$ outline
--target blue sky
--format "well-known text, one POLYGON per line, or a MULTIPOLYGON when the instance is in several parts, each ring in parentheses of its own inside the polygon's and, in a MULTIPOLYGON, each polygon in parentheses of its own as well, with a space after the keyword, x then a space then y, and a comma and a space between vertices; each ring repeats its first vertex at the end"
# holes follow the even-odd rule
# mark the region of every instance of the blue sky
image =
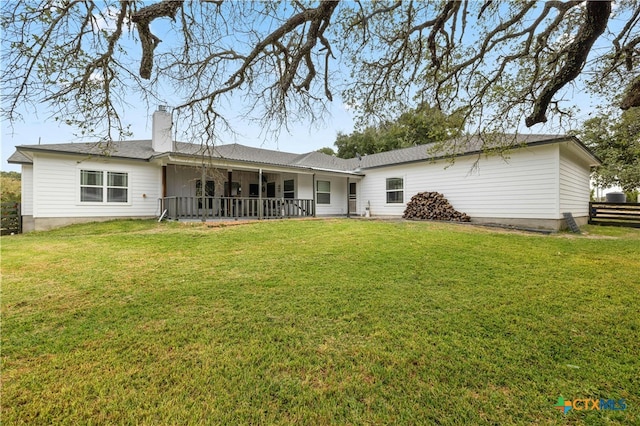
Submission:
MULTIPOLYGON (((340 98, 334 93, 335 100, 328 105, 329 111, 322 122, 314 123, 295 123, 287 130, 283 128, 277 138, 261 134, 259 125, 237 118, 232 120, 238 133, 235 137, 222 138, 224 143, 236 143, 269 149, 300 153, 312 151, 324 147, 332 147, 338 132, 349 133, 354 129, 353 117, 340 98)), ((7 159, 15 150, 16 145, 64 143, 69 142, 93 142, 75 137, 73 128, 50 119, 46 110, 23 111, 24 121, 12 123, 2 121, 2 160, 0 164, 0 170, 20 170, 20 166, 7 164, 7 159)), ((130 139, 149 139, 151 134, 151 116, 157 105, 148 106, 133 99, 131 108, 126 109, 124 116, 125 124, 129 124, 133 133, 130 139)), ((585 119, 598 103, 598 99, 592 99, 569 86, 563 92, 561 98, 565 100, 564 104, 577 106, 582 110, 577 119, 585 119)), ((557 133, 563 130, 555 128, 552 122, 546 125, 538 125, 522 131, 537 133, 557 133)), ((171 94, 167 94, 167 103, 179 102, 179 99, 171 99, 171 94)), ((131 47, 138 50, 139 44, 131 47)))
MULTIPOLYGON (((272 139, 260 134, 260 129, 250 123, 242 124, 239 119, 236 128, 238 135, 234 138, 230 137, 225 143, 237 143, 250 146, 296 153, 303 153, 313 151, 323 147, 332 147, 338 132, 349 133, 353 130, 354 125, 352 116, 340 101, 334 101, 330 106, 330 113, 323 122, 315 123, 305 123, 292 125, 289 132, 283 128, 277 140, 272 139)), ((20 166, 7 163, 7 158, 14 153, 16 145, 46 144, 76 142, 90 142, 94 140, 83 140, 73 135, 73 128, 47 118, 46 113, 33 111, 29 113, 25 112, 23 122, 14 123, 12 130, 10 123, 2 122, 2 162, 0 170, 7 171, 20 171, 20 166)), ((126 115, 126 120, 130 125, 134 135, 130 139, 151 139, 151 116, 155 108, 146 111, 146 105, 143 109, 137 108, 129 109, 126 115)))
MULTIPOLYGON (((238 143, 251 146, 297 153, 309 152, 324 147, 333 147, 338 132, 350 133, 354 127, 353 117, 340 99, 334 94, 335 100, 328 104, 328 114, 320 121, 313 123, 292 123, 288 129, 282 128, 277 138, 270 134, 262 134, 259 126, 232 112, 225 117, 232 122, 236 135, 222 135, 222 143, 238 143)), ((0 171, 20 171, 19 165, 8 164, 7 160, 15 151, 15 147, 19 145, 66 143, 71 142, 92 142, 96 139, 81 139, 74 135, 75 128, 53 120, 45 107, 34 109, 22 108, 23 121, 11 123, 2 120, 1 127, 2 145, 0 171)), ((132 106, 124 110, 124 124, 131 126, 132 136, 126 139, 151 139, 151 117, 157 105, 148 105, 140 99, 126 99, 132 106)), ((158 51, 171 46, 172 40, 176 35, 171 30, 169 20, 158 20, 152 26, 152 31, 165 41, 159 45, 158 51)), ((163 90, 164 104, 171 106, 185 101, 170 90, 163 90)), ((138 56, 140 45, 132 42, 129 36, 124 36, 122 40, 124 45, 138 56)), ((110 24, 100 19, 97 25, 108 30, 110 24)), ((138 63, 134 63, 134 68, 138 68, 138 63)), ((177 130, 181 134, 179 126, 177 130)))

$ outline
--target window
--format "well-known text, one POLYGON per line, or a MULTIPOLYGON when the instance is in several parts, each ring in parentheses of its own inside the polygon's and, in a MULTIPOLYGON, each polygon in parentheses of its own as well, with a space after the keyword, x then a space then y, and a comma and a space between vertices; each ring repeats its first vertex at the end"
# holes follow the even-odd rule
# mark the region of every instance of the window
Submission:
POLYGON ((403 203, 403 178, 387 178, 386 181, 386 197, 387 203, 403 203))
MULTIPOLYGON (((206 198, 206 203, 208 208, 211 209, 213 205, 213 199, 208 197, 214 197, 215 193, 215 185, 214 181, 207 180, 205 184, 205 191, 204 195, 206 198)), ((199 178, 196 182, 196 197, 198 197, 198 208, 201 209, 202 207, 202 182, 199 178)))
POLYGON ((126 203, 128 200, 128 173, 123 173, 107 172, 107 202, 114 203, 126 203))
POLYGON ((330 204, 330 181, 316 181, 316 199, 318 204, 330 204))
POLYGON ((92 170, 81 170, 80 183, 80 202, 115 203, 128 203, 128 173, 98 171, 92 170))
POLYGON ((268 183, 267 184, 267 198, 272 198, 276 197, 276 183, 274 182, 270 182, 268 183))
POLYGON ((289 180, 286 180, 283 182, 284 186, 283 194, 283 198, 287 199, 291 199, 295 198, 295 183, 293 179, 289 180))
POLYGON ((81 198, 82 202, 103 202, 103 172, 97 171, 82 170, 81 173, 81 184, 80 182, 81 198))
POLYGON ((224 187, 224 192, 226 197, 236 197, 241 196, 241 186, 239 182, 231 182, 231 191, 229 191, 229 182, 225 180, 224 187))

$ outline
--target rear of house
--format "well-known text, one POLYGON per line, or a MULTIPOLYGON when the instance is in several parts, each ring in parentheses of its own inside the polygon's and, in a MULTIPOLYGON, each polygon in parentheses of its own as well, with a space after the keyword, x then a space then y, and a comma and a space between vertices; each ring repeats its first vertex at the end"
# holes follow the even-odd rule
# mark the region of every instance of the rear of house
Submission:
POLYGON ((407 202, 418 192, 435 191, 443 193, 455 209, 471 216, 473 222, 502 224, 526 227, 558 230, 565 226, 563 212, 571 213, 579 224, 585 224, 588 220, 588 206, 590 194, 589 179, 591 166, 596 165, 598 160, 574 138, 554 139, 532 143, 528 146, 511 150, 505 157, 498 155, 485 155, 480 152, 471 152, 457 157, 452 164, 449 159, 431 160, 416 160, 410 158, 422 155, 423 147, 407 148, 406 161, 398 163, 384 161, 378 165, 376 159, 363 158, 371 166, 361 168, 366 175, 360 193, 360 211, 369 207, 371 216, 396 217, 402 215, 407 202))
POLYGON ((91 143, 19 146, 9 162, 22 165, 23 227, 25 231, 42 230, 73 223, 121 218, 149 218, 163 215, 171 219, 268 218, 284 217, 341 216, 401 217, 410 198, 418 192, 436 191, 445 195, 454 208, 471 216, 473 222, 492 223, 557 230, 564 226, 563 212, 571 213, 580 225, 588 221, 589 179, 591 167, 600 163, 576 137, 540 135, 514 137, 514 147, 505 155, 485 155, 478 137, 463 140, 464 149, 454 157, 431 152, 427 146, 419 146, 346 160, 316 152, 297 154, 249 147, 237 144, 206 147, 171 140, 171 116, 163 110, 154 113, 153 136, 151 140, 113 142, 107 147, 91 143))
POLYGON ((150 218, 158 215, 158 199, 160 195, 160 169, 152 164, 131 159, 108 160, 67 153, 62 154, 43 150, 26 154, 22 164, 22 203, 23 227, 25 231, 48 229, 69 224, 123 218, 150 218))

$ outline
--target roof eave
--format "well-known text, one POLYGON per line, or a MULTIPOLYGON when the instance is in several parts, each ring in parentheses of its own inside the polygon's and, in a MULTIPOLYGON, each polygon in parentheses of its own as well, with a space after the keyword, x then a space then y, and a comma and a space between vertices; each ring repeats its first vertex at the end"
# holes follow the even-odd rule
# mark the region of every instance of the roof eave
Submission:
POLYGON ((110 158, 134 161, 139 161, 150 162, 153 156, 144 158, 140 157, 125 156, 113 155, 108 155, 97 153, 83 152, 67 151, 50 149, 28 146, 19 146, 15 148, 17 149, 33 153, 42 153, 63 155, 82 156, 101 158, 110 158))
MULTIPOLYGON (((507 149, 514 149, 540 146, 557 143, 568 142, 573 142, 584 151, 589 156, 599 164, 603 162, 591 152, 577 137, 566 135, 568 136, 557 137, 516 145, 515 145, 507 149)), ((362 167, 363 170, 387 167, 424 162, 428 161, 433 162, 441 160, 469 156, 480 155, 486 152, 483 150, 475 150, 451 155, 441 155, 412 160, 398 162, 366 167, 367 166, 362 167)))

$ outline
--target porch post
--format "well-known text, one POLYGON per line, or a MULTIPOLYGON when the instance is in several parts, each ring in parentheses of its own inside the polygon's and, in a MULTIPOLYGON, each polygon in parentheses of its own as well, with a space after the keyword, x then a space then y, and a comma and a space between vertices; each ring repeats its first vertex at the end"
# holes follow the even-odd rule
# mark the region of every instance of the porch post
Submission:
POLYGON ((228 194, 225 194, 229 197, 227 200, 227 216, 230 217, 233 215, 232 198, 231 200, 232 192, 232 169, 228 169, 228 194))
POLYGON ((162 196, 163 198, 167 197, 167 167, 168 166, 164 165, 162 167, 162 196))
POLYGON ((258 217, 260 221, 263 217, 263 206, 262 197, 263 177, 263 171, 261 167, 259 170, 259 192, 258 217))
POLYGON ((347 196, 347 218, 350 218, 350 177, 347 177, 347 192, 346 190, 347 196))
POLYGON ((206 168, 204 164, 202 165, 201 178, 201 187, 200 185, 201 194, 202 218, 202 222, 206 222, 206 208, 207 210, 205 194, 206 192, 206 168))
POLYGON ((314 172, 312 179, 313 189, 312 187, 313 201, 313 217, 316 217, 316 175, 314 172))

